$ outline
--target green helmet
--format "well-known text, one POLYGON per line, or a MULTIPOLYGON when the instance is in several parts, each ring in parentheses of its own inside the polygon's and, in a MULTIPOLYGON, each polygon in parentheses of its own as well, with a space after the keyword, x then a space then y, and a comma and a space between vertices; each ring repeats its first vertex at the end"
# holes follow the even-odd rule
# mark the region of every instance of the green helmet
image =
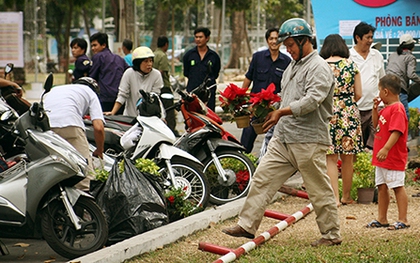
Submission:
POLYGON ((293 18, 284 22, 281 26, 279 30, 279 34, 278 43, 285 41, 285 40, 290 37, 303 36, 313 37, 313 33, 311 28, 309 24, 303 19, 299 18, 293 18))

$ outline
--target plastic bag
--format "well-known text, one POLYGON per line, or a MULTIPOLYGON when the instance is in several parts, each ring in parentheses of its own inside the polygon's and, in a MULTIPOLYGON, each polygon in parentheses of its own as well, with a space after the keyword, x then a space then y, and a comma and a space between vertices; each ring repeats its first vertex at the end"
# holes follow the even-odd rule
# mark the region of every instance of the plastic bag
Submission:
POLYGON ((107 181, 101 192, 97 195, 97 202, 104 212, 107 219, 109 228, 108 245, 118 242, 136 235, 169 223, 168 219, 167 210, 162 188, 148 176, 143 175, 128 158, 123 157, 124 163, 124 171, 120 174, 118 162, 122 158, 117 158, 111 170, 107 181))

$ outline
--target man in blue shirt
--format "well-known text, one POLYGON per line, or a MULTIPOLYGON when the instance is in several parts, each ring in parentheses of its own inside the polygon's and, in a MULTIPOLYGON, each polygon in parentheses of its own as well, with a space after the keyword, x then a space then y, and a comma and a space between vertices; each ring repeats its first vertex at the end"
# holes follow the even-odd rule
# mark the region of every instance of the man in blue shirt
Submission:
POLYGON ((75 69, 74 67, 72 82, 75 80, 79 79, 79 78, 87 76, 90 70, 91 66, 91 62, 89 58, 87 57, 86 53, 88 44, 87 44, 86 40, 85 40, 81 38, 76 38, 71 41, 70 45, 72 54, 76 59, 75 64, 75 69))
MULTIPOLYGON (((271 28, 266 31, 265 37, 268 45, 268 49, 254 53, 248 71, 245 75, 245 80, 243 81, 242 88, 249 88, 250 84, 253 83, 251 91, 253 93, 257 93, 266 88, 272 83, 274 83, 276 88, 274 93, 279 93, 281 89, 280 83, 284 71, 289 64, 291 60, 288 56, 280 52, 279 48, 281 43, 277 43, 279 32, 278 28, 271 28)), ((250 153, 252 151, 255 140, 257 136, 252 126, 243 129, 241 137, 241 142, 246 149, 246 153, 250 153)))
POLYGON ((132 53, 131 53, 133 46, 133 42, 129 39, 124 39, 122 43, 122 50, 125 56, 124 57, 125 62, 131 67, 133 66, 132 61, 132 53))
MULTIPOLYGON (((187 91, 191 91, 197 87, 205 80, 206 76, 211 79, 207 86, 215 84, 218 77, 221 66, 220 58, 218 54, 207 46, 207 42, 209 41, 211 32, 208 28, 201 27, 196 29, 194 32, 196 47, 186 52, 183 58, 184 76, 188 78, 187 91), (209 65, 211 68, 211 72, 208 72, 209 65)), ((207 106, 214 111, 215 109, 215 96, 216 86, 210 90, 210 97, 207 98, 206 94, 197 94, 203 102, 207 102, 207 106)))
MULTIPOLYGON (((100 89, 100 95, 99 95, 102 108, 104 112, 112 110, 115 101, 117 97, 119 84, 124 71, 128 68, 128 66, 122 57, 112 53, 108 46, 108 35, 105 33, 99 32, 92 35, 90 38, 91 47, 94 54, 92 58, 92 67, 88 75, 98 82, 100 89)), ((116 114, 122 114, 124 107, 121 107, 119 112, 116 114)))

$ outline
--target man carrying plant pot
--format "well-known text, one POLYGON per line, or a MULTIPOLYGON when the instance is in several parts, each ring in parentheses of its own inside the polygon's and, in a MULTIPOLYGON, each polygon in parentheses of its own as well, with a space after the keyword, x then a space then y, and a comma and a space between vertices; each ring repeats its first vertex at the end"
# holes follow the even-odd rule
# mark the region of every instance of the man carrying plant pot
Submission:
POLYGON ((311 202, 317 215, 316 219, 322 238, 311 243, 312 246, 329 246, 342 244, 337 207, 333 191, 327 174, 326 161, 326 151, 331 142, 329 131, 329 118, 333 115, 332 98, 334 87, 334 78, 326 61, 321 58, 313 48, 311 41, 312 35, 312 29, 306 21, 298 18, 286 20, 282 25, 279 34, 279 42, 283 42, 294 61, 288 67, 284 72, 281 84, 282 88, 280 95, 282 99, 280 108, 268 114, 264 127, 266 131, 276 124, 274 135, 270 141, 267 150, 255 172, 247 198, 239 214, 239 221, 237 225, 223 230, 226 234, 237 237, 253 238, 262 220, 267 205, 286 180, 297 171, 301 173, 311 202))
MULTIPOLYGON (((242 85, 242 88, 249 88, 252 82, 253 85, 251 91, 253 93, 259 93, 262 89, 266 89, 272 82, 275 86, 275 92, 276 94, 280 92, 281 88, 280 82, 281 82, 283 73, 289 64, 291 60, 288 56, 282 53, 279 48, 281 43, 277 43, 279 31, 275 28, 266 30, 265 37, 268 47, 268 49, 256 52, 253 56, 247 73, 245 74, 245 78, 242 85)), ((252 126, 243 129, 241 137, 241 143, 246 149, 246 153, 250 153, 252 151, 257 135, 252 126)))

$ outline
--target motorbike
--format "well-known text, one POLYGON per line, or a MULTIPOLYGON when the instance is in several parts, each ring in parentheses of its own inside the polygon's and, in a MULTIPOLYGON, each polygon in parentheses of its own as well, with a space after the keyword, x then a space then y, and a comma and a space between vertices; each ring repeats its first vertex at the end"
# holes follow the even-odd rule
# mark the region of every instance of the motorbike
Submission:
MULTIPOLYGON (((56 252, 64 257, 71 259, 96 251, 105 245, 108 235, 108 226, 104 215, 92 196, 73 187, 85 177, 84 173, 87 168, 87 161, 72 145, 50 130, 48 117, 43 107, 43 96, 52 89, 53 77, 51 73, 46 80, 40 102, 33 103, 28 111, 19 116, 15 110, 2 100, 0 102, 0 142, 5 150, 9 149, 2 144, 12 142, 9 146, 23 151, 19 154, 15 154, 7 159, 16 162, 0 174, 0 238, 44 238, 50 247, 56 252)), ((6 249, 3 245, 1 250, 4 254, 6 249)))
POLYGON ((221 126, 223 122, 220 117, 205 105, 198 97, 195 93, 204 94, 201 90, 213 88, 207 86, 208 78, 201 85, 189 93, 184 90, 177 89, 177 93, 182 97, 179 101, 175 103, 173 107, 180 111, 185 121, 186 131, 175 143, 174 145, 188 152, 199 159, 203 163, 204 167, 203 171, 209 181, 210 191, 210 202, 214 204, 223 204, 243 197, 247 195, 250 185, 252 177, 255 171, 255 167, 251 160, 244 153, 245 149, 236 138, 221 126))
MULTIPOLYGON (((157 164, 160 168, 159 172, 164 179, 163 188, 168 189, 171 187, 182 188, 186 194, 185 198, 192 202, 196 207, 206 207, 209 199, 209 192, 208 181, 206 177, 203 173, 203 167, 200 161, 190 154, 172 145, 176 139, 174 134, 164 122, 158 117, 164 110, 161 106, 153 107, 157 103, 161 105, 159 96, 147 93, 141 90, 142 98, 138 106, 139 112, 142 107, 148 111, 153 108, 157 110, 150 112, 143 112, 136 117, 113 115, 115 116, 105 116, 105 154, 115 157, 122 153, 128 156, 133 161, 140 158, 154 159, 157 164)), ((95 144, 92 124, 89 120, 85 119, 86 133, 89 143, 95 144)))

